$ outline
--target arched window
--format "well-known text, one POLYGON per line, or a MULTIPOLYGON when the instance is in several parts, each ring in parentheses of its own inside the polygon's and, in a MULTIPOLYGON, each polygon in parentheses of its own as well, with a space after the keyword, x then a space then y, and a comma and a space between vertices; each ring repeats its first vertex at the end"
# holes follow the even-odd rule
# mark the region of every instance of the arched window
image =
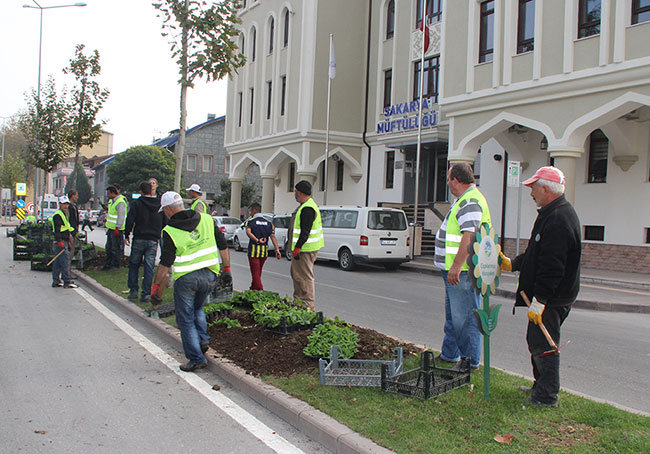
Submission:
POLYGON ((394 37, 395 17, 395 4, 394 0, 389 0, 387 7, 387 11, 386 34, 386 39, 390 39, 394 37))
POLYGON ((240 36, 239 49, 241 54, 244 55, 245 55, 245 38, 243 33, 241 33, 240 36))
POLYGON ((256 57, 256 28, 252 28, 251 33, 251 61, 254 62, 256 57))
POLYGON ((285 8, 284 19, 284 24, 283 43, 283 47, 287 47, 288 46, 289 38, 289 10, 285 8))
POLYGON ((272 17, 270 18, 269 27, 269 54, 273 54, 274 38, 274 18, 272 17))

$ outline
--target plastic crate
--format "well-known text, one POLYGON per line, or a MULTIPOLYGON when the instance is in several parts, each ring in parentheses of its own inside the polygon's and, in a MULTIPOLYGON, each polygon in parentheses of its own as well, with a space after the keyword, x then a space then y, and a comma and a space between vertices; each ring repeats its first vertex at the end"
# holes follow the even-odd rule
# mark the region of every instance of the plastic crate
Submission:
POLYGON ((218 283, 210 294, 208 298, 207 304, 212 303, 216 303, 226 301, 231 299, 233 295, 233 288, 232 284, 225 287, 221 287, 218 283))
POLYGON ((164 318, 175 314, 174 303, 167 303, 157 307, 153 309, 146 310, 144 311, 147 316, 157 318, 164 318))
POLYGON ((323 316, 323 312, 318 312, 318 319, 315 323, 307 324, 289 324, 285 316, 281 317, 281 323, 276 327, 272 327, 264 326, 265 330, 275 333, 284 335, 313 328, 324 323, 323 316))
POLYGON ((53 267, 53 263, 48 266, 47 264, 54 258, 54 255, 46 254, 44 258, 40 259, 36 259, 32 256, 30 263, 30 269, 34 271, 52 271, 53 267))
POLYGON ((382 365, 381 376, 381 391, 389 392, 422 399, 429 399, 469 384, 470 380, 470 358, 462 358, 459 370, 455 370, 436 367, 433 352, 423 352, 420 359, 420 367, 391 376, 387 365, 382 365))
POLYGON ((206 314, 206 319, 207 323, 211 323, 217 319, 223 317, 230 317, 232 314, 233 310, 231 309, 221 309, 221 310, 210 312, 212 313, 206 314))
POLYGON ((319 368, 321 385, 337 386, 356 386, 377 387, 381 387, 381 369, 383 365, 387 366, 389 377, 401 373, 403 352, 401 347, 396 347, 395 352, 394 359, 388 360, 374 360, 346 359, 342 358, 342 353, 339 345, 333 345, 330 350, 330 355, 329 360, 322 358, 319 359, 319 368))

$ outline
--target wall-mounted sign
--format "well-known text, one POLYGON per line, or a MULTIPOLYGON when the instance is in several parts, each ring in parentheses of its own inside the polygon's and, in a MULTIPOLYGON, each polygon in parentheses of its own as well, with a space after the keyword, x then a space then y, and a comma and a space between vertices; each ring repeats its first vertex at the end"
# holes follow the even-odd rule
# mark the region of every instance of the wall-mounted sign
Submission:
MULTIPOLYGON (((407 102, 385 107, 383 111, 384 120, 380 121, 377 125, 377 134, 395 133, 414 130, 419 128, 419 113, 420 109, 419 100, 407 102)), ((433 98, 424 98, 422 104, 422 128, 429 128, 438 124, 439 118, 439 112, 432 108, 436 105, 433 98)))

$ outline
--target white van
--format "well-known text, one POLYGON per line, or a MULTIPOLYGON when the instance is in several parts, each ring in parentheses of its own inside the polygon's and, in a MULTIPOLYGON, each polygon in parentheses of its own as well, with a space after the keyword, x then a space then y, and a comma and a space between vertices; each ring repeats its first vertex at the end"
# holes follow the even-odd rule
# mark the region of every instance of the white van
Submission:
POLYGON ((408 262, 410 241, 407 219, 405 213, 401 210, 392 208, 349 206, 324 206, 320 208, 325 245, 318 253, 318 259, 337 260, 342 270, 351 271, 357 263, 379 264, 390 270, 397 269, 401 263, 408 262))
POLYGON ((43 218, 51 218, 58 209, 58 197, 53 194, 44 194, 44 197, 42 201, 43 213, 43 218))

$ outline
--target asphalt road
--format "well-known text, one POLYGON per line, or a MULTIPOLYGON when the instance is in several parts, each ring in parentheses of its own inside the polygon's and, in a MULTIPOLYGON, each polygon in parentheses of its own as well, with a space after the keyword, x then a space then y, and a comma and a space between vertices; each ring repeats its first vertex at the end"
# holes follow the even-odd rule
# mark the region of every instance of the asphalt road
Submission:
MULTIPOLYGON (((341 271, 334 262, 317 262, 315 267, 316 287, 316 307, 330 317, 337 315, 350 322, 439 350, 443 336, 444 310, 444 286, 441 277, 401 270, 389 272, 377 267, 364 267, 352 272, 341 271)), ((592 311, 574 309, 563 326, 563 342, 572 341, 562 350, 561 383, 564 388, 645 412, 650 413, 650 395, 647 382, 650 372, 650 315, 592 311)), ((512 300, 492 296, 490 304, 502 304, 497 327, 491 337, 491 365, 529 377, 532 373, 525 338, 527 319, 525 311, 518 309, 516 315, 512 316, 512 300)), ((289 261, 272 259, 267 259, 262 278, 265 289, 291 295, 293 286, 289 275, 289 261)), ((242 290, 250 286, 250 275, 245 253, 230 251, 235 287, 242 290)))
POLYGON ((0 444, 2 452, 112 453, 119 452, 155 453, 159 452, 298 453, 323 453, 327 451, 257 404, 234 390, 217 377, 204 370, 196 374, 179 372, 177 363, 185 358, 146 325, 82 289, 51 288, 51 274, 29 271, 29 262, 11 261, 11 238, 0 239, 0 311, 4 323, 0 333, 0 444), (222 387, 219 391, 211 389, 216 383, 222 387))

